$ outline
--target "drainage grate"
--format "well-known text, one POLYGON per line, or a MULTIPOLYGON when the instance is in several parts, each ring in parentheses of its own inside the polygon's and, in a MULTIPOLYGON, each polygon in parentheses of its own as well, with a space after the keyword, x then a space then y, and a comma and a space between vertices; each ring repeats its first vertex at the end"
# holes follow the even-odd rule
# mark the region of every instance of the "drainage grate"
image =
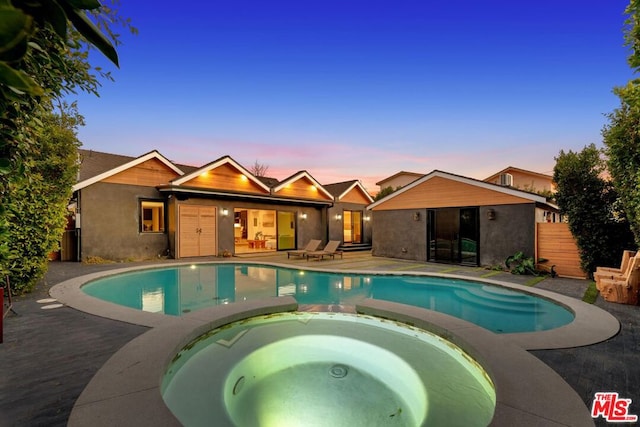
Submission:
POLYGON ((332 377, 337 378, 344 378, 348 373, 348 367, 344 365, 340 364, 335 364, 337 365, 333 365, 329 370, 329 373, 332 377))

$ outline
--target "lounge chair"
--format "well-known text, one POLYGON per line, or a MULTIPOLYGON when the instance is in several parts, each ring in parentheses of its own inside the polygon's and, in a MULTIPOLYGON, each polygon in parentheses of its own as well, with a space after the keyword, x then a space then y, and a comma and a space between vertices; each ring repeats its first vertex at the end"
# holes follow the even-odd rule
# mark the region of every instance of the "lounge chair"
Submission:
POLYGON ((601 296, 607 301, 635 305, 637 305, 639 300, 640 280, 640 257, 637 255, 631 259, 630 264, 627 270, 628 274, 611 278, 604 278, 600 279, 599 289, 601 296))
POLYGON ((305 255, 308 261, 310 257, 317 258, 321 261, 325 256, 329 256, 333 259, 335 259, 335 255, 340 255, 341 259, 344 253, 338 250, 338 248, 341 243, 340 241, 329 241, 323 250, 314 251, 308 252, 305 255))
POLYGON ((304 257, 306 253, 317 250, 321 243, 321 240, 317 240, 311 239, 305 247, 304 249, 294 250, 289 251, 287 252, 287 256, 289 259, 291 255, 295 256, 304 257))
POLYGON ((630 266, 633 259, 639 255, 634 251, 625 250, 622 257, 621 264, 619 268, 611 267, 597 267, 594 275, 594 279, 596 283, 596 288, 600 291, 601 283, 602 279, 613 279, 620 278, 628 276, 630 266))

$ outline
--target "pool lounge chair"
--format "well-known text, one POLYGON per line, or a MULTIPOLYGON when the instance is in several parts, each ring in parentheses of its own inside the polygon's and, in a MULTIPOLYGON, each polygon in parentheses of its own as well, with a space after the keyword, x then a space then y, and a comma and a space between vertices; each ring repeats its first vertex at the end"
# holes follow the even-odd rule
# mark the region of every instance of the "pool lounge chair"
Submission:
POLYGON ((287 252, 287 256, 289 259, 291 255, 296 256, 303 257, 309 252, 318 250, 318 248, 321 244, 321 240, 317 240, 312 239, 308 243, 304 249, 294 250, 289 251, 287 252))
POLYGON ((339 241, 329 241, 323 250, 307 252, 305 255, 308 261, 310 257, 317 258, 320 260, 324 259, 324 256, 329 256, 333 259, 335 259, 335 255, 340 255, 341 259, 343 256, 343 252, 338 250, 338 248, 341 242, 339 241))

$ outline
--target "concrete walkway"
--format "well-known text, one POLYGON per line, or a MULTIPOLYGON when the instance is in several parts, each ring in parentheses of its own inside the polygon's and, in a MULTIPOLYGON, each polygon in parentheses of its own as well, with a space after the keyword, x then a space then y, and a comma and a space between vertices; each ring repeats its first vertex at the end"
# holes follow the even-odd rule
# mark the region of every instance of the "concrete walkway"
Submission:
MULTIPOLYGON (((67 307, 46 309, 52 302, 37 302, 50 297, 48 293, 51 286, 71 278, 100 271, 150 263, 89 265, 56 262, 51 264, 46 276, 33 293, 14 299, 14 308, 18 315, 10 314, 4 319, 4 343, 0 345, 0 365, 3 372, 0 376, 0 426, 65 426, 75 401, 91 378, 110 356, 132 339, 149 329, 144 327, 89 315, 67 307)), ((617 391, 621 398, 632 399, 630 413, 640 415, 640 328, 640 307, 628 306, 608 303, 599 298, 595 304, 613 314, 621 322, 621 330, 618 335, 604 342, 584 347, 555 350, 539 350, 530 352, 558 372, 582 398, 586 406, 590 408, 594 393, 600 391, 617 391)), ((320 261, 323 267, 352 270, 437 272, 526 284, 531 280, 532 276, 519 276, 477 268, 425 263, 373 257, 365 253, 352 253, 341 259, 320 261)), ((588 284, 585 280, 548 278, 534 286, 576 298, 581 298, 588 284)), ((318 261, 288 260, 285 255, 278 253, 258 258, 266 261, 284 263, 300 266, 317 265, 318 261)), ((608 425, 601 419, 597 419, 595 425, 608 425)))

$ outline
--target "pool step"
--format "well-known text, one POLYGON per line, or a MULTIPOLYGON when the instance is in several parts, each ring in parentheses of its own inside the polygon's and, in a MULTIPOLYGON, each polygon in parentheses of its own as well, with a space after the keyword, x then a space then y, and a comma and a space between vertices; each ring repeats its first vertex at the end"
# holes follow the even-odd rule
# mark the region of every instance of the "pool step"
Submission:
POLYGON ((513 301, 506 301, 502 299, 494 298, 487 298, 486 296, 482 296, 478 294, 462 290, 453 291, 459 299, 467 303, 507 312, 520 313, 540 313, 545 312, 533 302, 523 303, 525 302, 517 303, 513 301))

